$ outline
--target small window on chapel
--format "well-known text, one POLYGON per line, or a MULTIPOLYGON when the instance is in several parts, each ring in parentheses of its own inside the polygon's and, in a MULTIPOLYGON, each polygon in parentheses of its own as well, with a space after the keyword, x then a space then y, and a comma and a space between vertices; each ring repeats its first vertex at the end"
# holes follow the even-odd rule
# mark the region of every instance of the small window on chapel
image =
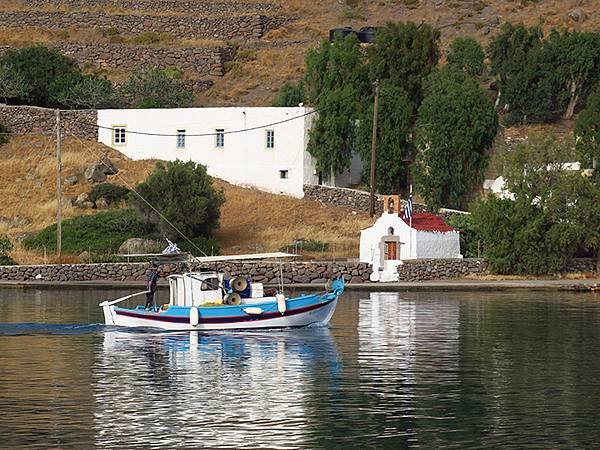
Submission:
POLYGON ((279 171, 280 179, 287 179, 289 178, 289 174, 288 170, 281 170, 279 171))

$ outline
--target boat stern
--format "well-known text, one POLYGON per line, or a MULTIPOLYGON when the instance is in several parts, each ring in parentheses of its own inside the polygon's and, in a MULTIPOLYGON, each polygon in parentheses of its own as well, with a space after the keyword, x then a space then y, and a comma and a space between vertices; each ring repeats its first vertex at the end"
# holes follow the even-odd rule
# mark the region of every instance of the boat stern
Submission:
POLYGON ((98 306, 101 306, 103 311, 106 326, 107 325, 116 325, 115 323, 113 313, 114 315, 114 306, 110 305, 111 304, 107 301, 103 302, 98 306))

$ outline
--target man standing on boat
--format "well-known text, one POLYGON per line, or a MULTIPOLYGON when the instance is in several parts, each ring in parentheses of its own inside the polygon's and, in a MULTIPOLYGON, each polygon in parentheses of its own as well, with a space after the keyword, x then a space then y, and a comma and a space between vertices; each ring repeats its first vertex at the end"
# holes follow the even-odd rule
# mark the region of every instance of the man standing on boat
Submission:
POLYGON ((154 296, 157 288, 157 284, 159 276, 157 270, 158 266, 156 262, 151 262, 150 267, 147 273, 147 298, 145 307, 148 311, 148 309, 155 310, 156 306, 154 296))

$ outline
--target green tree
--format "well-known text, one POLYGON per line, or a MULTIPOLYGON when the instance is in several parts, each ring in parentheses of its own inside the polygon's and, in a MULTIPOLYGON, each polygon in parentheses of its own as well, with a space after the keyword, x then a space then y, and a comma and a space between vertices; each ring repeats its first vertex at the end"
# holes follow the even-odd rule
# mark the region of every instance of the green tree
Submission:
POLYGON ((119 90, 120 95, 125 101, 129 105, 134 108, 179 108, 188 107, 192 105, 194 98, 193 94, 185 85, 181 76, 181 72, 173 69, 162 69, 155 68, 144 70, 140 72, 132 73, 127 81, 123 84, 119 90))
POLYGON ((368 50, 369 62, 369 72, 371 80, 389 80, 392 84, 402 87, 409 95, 416 111, 422 99, 422 81, 436 68, 440 55, 438 44, 440 33, 427 24, 417 25, 411 22, 405 23, 389 23, 384 27, 378 30, 375 41, 368 50))
POLYGON ((15 247, 10 240, 7 235, 0 235, 0 266, 10 265, 14 265, 17 263, 10 257, 10 251, 15 247))
POLYGON ((323 39, 320 48, 309 50, 306 57, 306 72, 304 78, 304 84, 306 99, 313 105, 319 104, 322 97, 338 89, 351 87, 359 94, 368 93, 370 90, 365 63, 365 57, 362 51, 357 37, 352 33, 344 38, 337 38, 333 43, 323 39))
POLYGON ((475 227, 485 241, 485 251, 493 270, 503 273, 528 273, 535 274, 556 272, 563 268, 566 262, 579 249, 595 253, 600 267, 600 187, 581 175, 580 171, 568 170, 568 164, 576 160, 578 155, 572 142, 559 140, 556 136, 548 134, 532 134, 526 143, 519 144, 505 155, 503 175, 506 180, 506 188, 514 195, 514 200, 489 198, 479 204, 473 212, 475 227))
POLYGON ((563 118, 572 118, 576 107, 586 99, 590 91, 600 80, 600 33, 590 32, 566 31, 562 33, 554 31, 549 36, 547 45, 551 47, 556 58, 556 71, 560 74, 566 102, 563 118))
POLYGON ((283 84, 279 90, 277 99, 273 102, 273 106, 278 107, 290 107, 297 106, 305 101, 304 85, 302 79, 296 83, 288 81, 283 84))
POLYGON ((21 49, 10 49, 0 60, 0 65, 5 64, 12 68, 18 75, 24 85, 23 92, 19 95, 19 99, 26 103, 39 106, 53 106, 50 97, 50 85, 60 78, 75 77, 80 75, 80 71, 75 61, 63 55, 56 50, 51 50, 42 46, 34 46, 21 49))
MULTIPOLYGON (((376 190, 381 193, 398 193, 403 179, 406 177, 404 160, 412 154, 411 130, 412 126, 413 106, 408 95, 402 88, 387 82, 382 84, 380 91, 378 118, 376 156, 376 190)), ((370 161, 373 118, 373 103, 371 102, 361 116, 357 139, 357 149, 363 161, 370 161)), ((370 164, 365 164, 363 178, 369 181, 370 164)))
POLYGON ((485 91, 472 79, 461 73, 446 69, 432 74, 428 79, 425 98, 419 110, 419 116, 415 131, 415 143, 417 150, 415 165, 415 181, 419 191, 426 200, 430 209, 435 210, 442 206, 461 208, 466 206, 467 196, 482 180, 488 161, 488 152, 496 135, 498 124, 498 117, 491 100, 485 91))
POLYGON ((318 115, 309 132, 309 141, 307 147, 308 152, 317 159, 317 170, 327 176, 331 173, 341 173, 350 166, 356 135, 356 98, 358 94, 352 86, 349 86, 330 91, 321 95, 318 115))
POLYGON ((586 108, 578 116, 575 126, 574 133, 577 147, 583 158, 582 163, 595 169, 593 175, 595 180, 600 180, 600 169, 598 165, 600 162, 600 88, 599 88, 588 97, 586 108))
POLYGON ((96 74, 86 75, 73 79, 68 79, 61 83, 57 82, 51 86, 51 98, 58 103, 73 108, 87 108, 92 109, 112 107, 116 105, 114 89, 112 83, 107 79, 96 74))
POLYGON ((146 180, 137 186, 136 190, 148 203, 137 197, 133 197, 135 206, 141 214, 144 222, 156 226, 161 233, 174 240, 182 240, 180 232, 190 239, 199 236, 210 236, 219 224, 220 208, 224 201, 223 193, 213 187, 212 180, 206 173, 206 168, 191 161, 185 162, 177 160, 173 162, 169 162, 166 167, 160 163, 156 169, 146 180), (155 211, 159 210, 166 220, 155 211))
POLYGON ((10 63, 3 61, 0 64, 0 96, 6 104, 9 99, 15 99, 23 96, 25 92, 25 80, 17 70, 10 63))
POLYGON ((485 66, 484 67, 485 52, 479 43, 474 39, 470 37, 458 37, 451 43, 450 50, 447 56, 447 61, 449 66, 455 69, 461 70, 472 77, 478 77, 483 74, 485 66))

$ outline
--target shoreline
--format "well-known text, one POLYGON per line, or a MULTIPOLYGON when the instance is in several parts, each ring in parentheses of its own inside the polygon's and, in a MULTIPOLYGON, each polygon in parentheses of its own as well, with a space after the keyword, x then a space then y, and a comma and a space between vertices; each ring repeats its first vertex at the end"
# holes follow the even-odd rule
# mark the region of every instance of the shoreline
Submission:
MULTIPOLYGON (((398 292, 407 291, 495 291, 518 290, 536 290, 557 291, 566 290, 571 291, 596 292, 600 293, 600 278, 590 278, 573 280, 565 279, 504 280, 491 280, 459 279, 413 282, 367 283, 354 283, 346 284, 346 290, 371 292, 384 291, 398 292)), ((87 288, 94 289, 98 288, 109 289, 142 289, 146 286, 144 281, 65 281, 59 282, 37 281, 0 281, 0 288, 19 289, 76 289, 87 288)), ((322 289, 325 285, 318 284, 296 283, 285 283, 284 288, 294 290, 302 290, 317 291, 322 289)), ((168 289, 168 284, 163 279, 159 284, 159 289, 168 289)), ((265 284, 265 287, 278 287, 274 284, 265 284)))

